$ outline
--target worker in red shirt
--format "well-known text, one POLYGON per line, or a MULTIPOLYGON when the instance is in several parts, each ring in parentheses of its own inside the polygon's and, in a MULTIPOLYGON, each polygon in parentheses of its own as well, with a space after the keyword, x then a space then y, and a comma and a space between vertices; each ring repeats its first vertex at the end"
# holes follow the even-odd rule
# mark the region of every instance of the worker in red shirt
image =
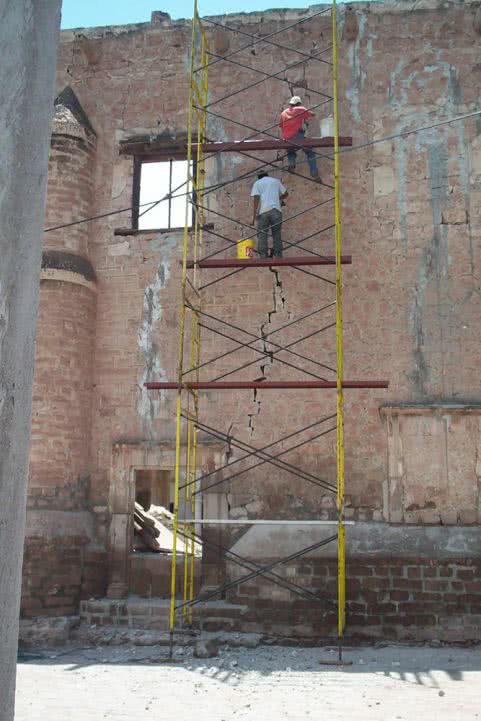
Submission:
MULTIPOLYGON (((281 138, 292 142, 293 146, 289 148, 287 153, 288 161, 288 170, 291 172, 295 170, 297 149, 294 144, 305 137, 305 128, 310 118, 314 117, 314 113, 303 106, 300 96, 293 96, 289 102, 289 107, 281 113, 279 124, 281 132, 281 138)), ((303 148, 308 161, 311 177, 320 182, 321 182, 317 166, 316 155, 312 148, 303 148)))

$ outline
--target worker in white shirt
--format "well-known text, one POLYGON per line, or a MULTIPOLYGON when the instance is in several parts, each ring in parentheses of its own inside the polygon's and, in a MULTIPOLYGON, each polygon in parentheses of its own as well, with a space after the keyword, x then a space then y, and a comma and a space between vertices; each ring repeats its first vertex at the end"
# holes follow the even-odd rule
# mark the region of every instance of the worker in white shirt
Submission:
POLYGON ((251 196, 253 200, 253 216, 252 225, 255 225, 257 219, 258 241, 258 255, 265 259, 268 255, 268 230, 271 229, 273 240, 273 257, 282 257, 282 242, 281 238, 282 216, 281 208, 283 201, 288 195, 288 191, 278 179, 269 176, 267 172, 260 172, 257 180, 254 184, 251 191, 251 196))

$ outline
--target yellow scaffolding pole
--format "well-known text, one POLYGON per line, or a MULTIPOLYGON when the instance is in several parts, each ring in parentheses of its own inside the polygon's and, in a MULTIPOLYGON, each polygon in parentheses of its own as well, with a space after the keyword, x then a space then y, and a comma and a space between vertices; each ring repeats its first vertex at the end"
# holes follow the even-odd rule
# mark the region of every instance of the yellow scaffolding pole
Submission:
POLYGON ((339 112, 338 89, 338 51, 337 28, 337 13, 336 0, 333 0, 332 9, 333 94, 334 132, 335 237, 336 275, 336 356, 337 386, 336 390, 337 432, 337 503, 338 525, 338 634, 340 645, 343 638, 345 627, 345 538, 344 515, 344 410, 343 385, 343 323, 342 300, 342 267, 341 263, 342 247, 341 227, 339 145, 339 112))
MULTIPOLYGON (((208 84, 206 67, 199 73, 199 84, 194 71, 200 37, 200 60, 202 69, 207 65, 208 53, 207 39, 201 25, 195 0, 192 27, 189 96, 186 194, 189 201, 192 191, 195 195, 193 228, 190 222, 191 213, 190 202, 186 204, 185 221, 182 254, 180 326, 179 336, 178 375, 179 388, 177 397, 176 416, 175 473, 173 535, 169 623, 171 656, 173 648, 173 639, 176 623, 177 561, 177 541, 179 533, 179 507, 181 476, 185 467, 184 490, 184 516, 190 505, 190 519, 181 532, 184 540, 184 562, 182 590, 182 617, 191 624, 192 618, 192 608, 187 602, 192 601, 194 593, 195 541, 195 498, 193 491, 196 475, 197 447, 198 391, 183 390, 182 385, 184 378, 184 356, 186 349, 186 309, 188 305, 187 290, 188 285, 198 293, 198 272, 197 261, 202 243, 203 212, 200 208, 203 199, 205 171, 202 144, 205 138, 208 84), (193 278, 188 278, 187 259, 192 249, 194 260, 193 278), (185 466, 181 465, 183 431, 186 424, 185 466), (194 134, 197 146, 196 167, 192 170, 194 134), (197 126, 194 130, 194 113, 197 120, 197 126), (194 100, 201 106, 201 110, 194 105, 194 100), (182 397, 187 393, 186 403, 182 397), (191 399, 193 406, 191 413, 191 399)), ((192 310, 188 371, 192 371, 200 365, 200 315, 192 310)))
MULTIPOLYGON (((202 31, 201 52, 201 65, 204 69, 202 73, 200 93, 202 108, 202 117, 199 121, 197 140, 196 189, 199 208, 196 214, 196 222, 194 256, 194 275, 193 284, 195 288, 199 289, 199 270, 197 266, 197 261, 202 254, 204 217, 203 202, 205 183, 205 160, 202 148, 206 133, 208 90, 208 40, 202 31)), ((190 603, 188 610, 188 618, 190 625, 192 622, 192 603, 194 596, 195 557, 195 498, 194 494, 197 469, 197 428, 193 427, 193 446, 190 485, 191 514, 192 522, 190 526, 190 565, 188 598, 190 603)), ((201 341, 200 313, 196 311, 192 313, 192 339, 191 368, 195 366, 195 380, 199 382, 199 376, 201 341)), ((199 410, 199 395, 197 390, 194 400, 194 414, 197 421, 199 410)))
MULTIPOLYGON (((208 67, 209 63, 208 42, 198 13, 197 0, 194 0, 191 47, 187 155, 187 199, 193 192, 194 220, 192 228, 189 219, 190 207, 188 202, 186 209, 182 256, 180 327, 178 373, 178 389, 176 413, 175 479, 171 591, 169 623, 172 655, 174 633, 176 624, 177 556, 177 541, 179 530, 179 496, 181 477, 185 469, 183 518, 187 519, 181 532, 184 539, 184 558, 182 598, 182 618, 192 624, 192 609, 194 597, 195 565, 195 498, 197 470, 197 426, 199 411, 199 390, 185 388, 184 353, 187 357, 187 338, 186 309, 191 315, 187 373, 193 373, 188 379, 198 383, 201 353, 201 343, 199 261, 202 254, 204 215, 205 161, 203 146, 205 141, 208 98, 208 67), (195 308, 188 302, 187 288, 197 293, 195 308), (186 440, 185 453, 185 465, 181 465, 184 431, 186 440), (187 268, 187 258, 193 257, 193 267, 190 274, 187 268), (197 58, 201 62, 195 70, 197 58), (195 159, 193 153, 195 140, 195 159)), ((338 561, 338 631, 340 654, 345 627, 345 538, 344 515, 344 432, 342 276, 342 263, 340 183, 337 12, 336 0, 332 0, 332 20, 334 147, 334 181, 336 288, 336 422, 338 561)))

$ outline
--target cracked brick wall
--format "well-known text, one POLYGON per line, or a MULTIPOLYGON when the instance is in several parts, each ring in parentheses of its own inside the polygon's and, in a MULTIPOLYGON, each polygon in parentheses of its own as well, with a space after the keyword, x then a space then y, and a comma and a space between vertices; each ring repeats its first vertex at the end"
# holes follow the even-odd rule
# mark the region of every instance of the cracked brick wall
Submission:
MULTIPOLYGON (((480 522, 479 465, 479 316, 481 125, 473 119, 341 155, 344 252, 353 254, 353 266, 345 268, 345 377, 389 378, 389 390, 346 392, 346 469, 347 517, 360 522, 379 524, 389 535, 391 523, 466 525, 480 522), (397 411, 408 406, 424 409, 427 417, 417 428, 397 411), (446 443, 439 441, 436 414, 450 418, 445 424, 446 443), (378 411, 385 404, 392 408, 387 417, 378 411), (424 507, 428 488, 431 507, 424 507)), ((180 267, 182 233, 128 233, 130 214, 122 212, 89 225, 89 254, 97 279, 89 441, 85 441, 90 482, 88 505, 96 519, 93 543, 105 549, 113 442, 173 443, 175 394, 148 395, 143 389, 144 380, 176 378, 180 267)), ((434 3, 419 9, 412 3, 357 4, 353 12, 341 9, 340 74, 341 134, 352 135, 354 146, 479 109, 475 4, 450 3, 441 8, 434 3)), ((69 85, 79 99, 97 138, 89 210, 72 194, 71 219, 132 205, 133 160, 119 153, 119 142, 138 134, 186 133, 190 23, 158 18, 150 24, 62 32, 57 79, 59 92, 69 85)), ((262 338, 256 345, 267 357, 246 347, 213 363, 203 378, 288 380, 298 371, 279 362, 281 358, 315 375, 332 379, 335 357, 332 270, 321 272, 329 284, 294 269, 245 271, 205 290, 204 310, 262 338), (310 357, 310 362, 276 350, 305 336, 292 350, 310 357), (316 308, 325 309, 297 324, 286 325, 316 308), (233 362, 247 367, 232 375, 233 362)), ((254 45, 238 55, 239 62, 269 73, 283 72, 245 93, 233 95, 212 108, 225 119, 209 117, 208 135, 215 140, 238 139, 250 134, 231 119, 263 129, 273 125, 292 92, 313 106, 318 96, 306 89, 329 90, 330 67, 320 62, 304 62, 282 47, 254 45)), ((230 392, 221 396, 210 391, 201 393, 202 421, 258 448, 336 411, 333 393, 230 392)), ((265 465, 217 488, 218 504, 230 518, 335 518, 333 497, 282 469, 265 465)), ((322 253, 333 252, 332 209, 328 202, 313 212, 302 212, 329 198, 329 190, 284 173, 289 196, 284 212, 283 240, 286 246, 305 237, 304 246, 322 253)), ((208 219, 215 231, 234 241, 249 234, 251 180, 244 180, 208 196, 208 219)), ((335 480, 335 436, 331 433, 289 453, 285 460, 331 482, 335 480)), ((313 54, 330 44, 330 18, 325 16, 287 30, 281 42, 313 54)), ((230 25, 265 35, 299 20, 305 11, 271 11, 228 17, 230 25)), ((258 78, 250 70, 231 64, 215 64, 210 71, 210 101, 227 95, 258 78)), ((207 166, 206 185, 240 176, 256 166, 253 159, 227 154, 216 156, 207 166)), ((203 354, 206 359, 232 351, 234 342, 203 329, 203 354)), ((240 36, 208 28, 213 52, 228 53, 240 45, 240 36)), ((59 197, 51 193, 48 200, 51 223, 67 219, 59 197)), ((204 233, 206 254, 229 244, 214 235, 204 233)), ((207 324, 248 343, 254 338, 207 319, 207 324)), ((333 185, 331 161, 318 161, 324 183, 333 185)), ((325 111, 321 108, 309 131, 316 136, 325 111)), ((216 534, 232 544, 245 532, 216 534)), ((241 452, 232 445, 224 450, 233 462, 241 452)), ((61 232, 66 244, 79 230, 61 232)), ((307 176, 307 168, 299 156, 298 172, 307 176)), ((261 154, 265 162, 276 158, 275 151, 261 154)), ((199 434, 201 443, 211 442, 207 434, 199 434)))

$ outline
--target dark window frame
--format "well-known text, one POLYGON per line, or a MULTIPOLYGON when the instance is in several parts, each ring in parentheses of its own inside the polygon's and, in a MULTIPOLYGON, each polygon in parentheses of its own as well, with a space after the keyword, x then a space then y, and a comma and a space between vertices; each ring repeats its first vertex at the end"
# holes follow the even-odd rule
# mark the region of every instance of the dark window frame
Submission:
MULTIPOLYGON (((169 189, 172 190, 172 162, 179 161, 186 161, 187 157, 186 153, 172 152, 164 152, 146 155, 134 155, 133 160, 133 177, 132 200, 132 214, 131 219, 132 229, 138 231, 139 229, 139 218, 143 209, 139 207, 140 202, 141 182, 141 175, 142 165, 149 163, 170 162, 169 170, 170 174, 169 183, 169 189)), ((176 231, 183 230, 184 226, 170 226, 171 214, 171 201, 169 198, 168 221, 168 226, 158 227, 143 229, 143 232, 154 231, 176 231)), ((192 228, 194 224, 194 204, 192 204, 191 211, 191 220, 189 228, 192 228)), ((195 159, 192 162, 192 173, 195 178, 195 159)), ((195 192, 191 191, 194 198, 195 192)))

